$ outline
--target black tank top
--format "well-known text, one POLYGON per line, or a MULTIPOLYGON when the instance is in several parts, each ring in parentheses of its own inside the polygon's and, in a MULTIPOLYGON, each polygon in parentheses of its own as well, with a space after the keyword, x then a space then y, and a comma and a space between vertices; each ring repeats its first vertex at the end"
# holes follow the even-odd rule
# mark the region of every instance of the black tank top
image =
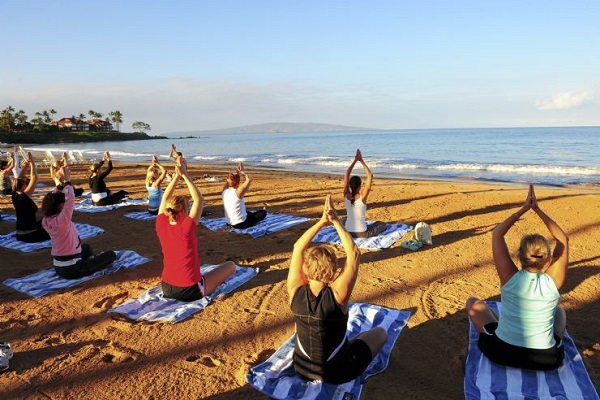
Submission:
POLYGON ((14 192, 12 195, 12 202, 15 209, 17 222, 16 223, 16 230, 19 231, 35 230, 38 226, 37 224, 36 213, 38 209, 37 205, 35 203, 27 194, 14 192))
POLYGON ((346 335, 348 316, 335 299, 332 289, 328 286, 322 289, 318 296, 314 297, 310 291, 309 286, 305 285, 299 288, 294 295, 291 305, 291 309, 294 314, 296 327, 296 339, 294 355, 294 365, 296 372, 309 379, 321 379, 325 373, 327 361, 340 351, 345 351, 348 345, 346 335))

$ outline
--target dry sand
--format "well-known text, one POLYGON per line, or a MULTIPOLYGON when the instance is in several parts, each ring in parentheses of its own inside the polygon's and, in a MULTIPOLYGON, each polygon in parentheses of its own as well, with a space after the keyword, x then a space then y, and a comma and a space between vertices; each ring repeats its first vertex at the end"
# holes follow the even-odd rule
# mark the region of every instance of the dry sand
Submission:
MULTIPOLYGON (((0 341, 10 341, 15 353, 8 371, 0 374, 0 398, 59 399, 198 399, 255 399, 264 398, 244 381, 248 368, 264 360, 293 333, 292 316, 288 308, 285 280, 294 240, 309 226, 309 222, 257 239, 224 231, 212 232, 199 226, 199 249, 203 263, 219 263, 231 258, 240 265, 259 267, 259 275, 233 293, 179 324, 131 322, 105 311, 158 284, 162 266, 161 251, 152 222, 126 219, 123 214, 143 207, 127 207, 99 214, 75 213, 73 220, 102 227, 107 232, 88 241, 95 250, 132 249, 151 259, 151 263, 86 282, 72 289, 34 299, 0 284, 0 341)), ((463 302, 472 294, 484 299, 499 299, 499 282, 492 263, 490 239, 492 227, 519 208, 526 196, 527 187, 469 183, 376 179, 369 201, 368 219, 411 224, 426 220, 433 228, 434 244, 415 252, 402 248, 399 242, 384 251, 363 252, 358 281, 351 299, 355 302, 368 302, 412 312, 412 317, 397 341, 385 372, 369 379, 364 387, 362 399, 462 399, 468 328, 463 302)), ((563 227, 570 237, 570 266, 562 300, 568 316, 568 329, 579 350, 596 388, 600 390, 600 191, 588 188, 537 188, 541 207, 563 227)), ((319 218, 325 194, 332 193, 338 207, 343 209, 341 176, 248 169, 254 181, 246 200, 249 209, 267 205, 267 211, 319 218)), ((0 248, 0 280, 24 276, 52 266, 49 249, 26 254, 0 248)), ((117 165, 107 182, 113 190, 126 189, 133 198, 143 198, 145 165, 117 165)), ((221 183, 209 183, 200 178, 205 174, 224 177, 224 167, 198 165, 190 168, 215 218, 223 215, 220 198, 221 183)), ((548 234, 533 213, 526 214, 506 237, 511 248, 515 248, 522 234, 535 231, 548 234)), ((73 166, 73 182, 86 182, 84 167, 73 166)), ((0 199, 2 213, 14 213, 9 198, 0 199)), ((0 235, 14 230, 14 224, 0 221, 0 235)), ((49 183, 48 174, 41 174, 41 181, 49 183)))

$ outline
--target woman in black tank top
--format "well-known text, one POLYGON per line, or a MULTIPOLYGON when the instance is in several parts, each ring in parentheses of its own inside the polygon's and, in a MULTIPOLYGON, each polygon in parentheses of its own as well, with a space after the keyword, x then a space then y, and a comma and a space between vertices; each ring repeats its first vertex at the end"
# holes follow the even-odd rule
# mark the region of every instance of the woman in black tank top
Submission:
POLYGON ((291 309, 294 314, 296 325, 296 345, 294 353, 294 368, 298 374, 309 380, 317 379, 327 383, 338 384, 349 381, 362 374, 373 358, 385 344, 387 335, 384 329, 376 328, 360 334, 350 342, 346 336, 346 330, 348 318, 347 307, 357 277, 360 252, 350 235, 339 220, 330 195, 327 195, 322 216, 319 221, 307 230, 295 243, 288 275, 287 286, 291 309), (345 265, 340 269, 335 252, 330 246, 320 245, 308 250, 312 240, 319 231, 328 224, 332 224, 340 237, 347 257, 345 265))

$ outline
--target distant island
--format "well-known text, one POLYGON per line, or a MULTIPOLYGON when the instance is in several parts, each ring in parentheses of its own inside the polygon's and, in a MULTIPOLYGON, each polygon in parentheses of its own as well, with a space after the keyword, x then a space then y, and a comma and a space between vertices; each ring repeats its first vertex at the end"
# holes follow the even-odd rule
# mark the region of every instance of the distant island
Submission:
POLYGON ((267 123, 214 130, 184 131, 168 132, 163 134, 172 137, 186 137, 210 134, 228 134, 273 133, 299 133, 322 132, 341 132, 366 131, 379 130, 377 129, 318 123, 296 123, 274 122, 272 123, 267 123))

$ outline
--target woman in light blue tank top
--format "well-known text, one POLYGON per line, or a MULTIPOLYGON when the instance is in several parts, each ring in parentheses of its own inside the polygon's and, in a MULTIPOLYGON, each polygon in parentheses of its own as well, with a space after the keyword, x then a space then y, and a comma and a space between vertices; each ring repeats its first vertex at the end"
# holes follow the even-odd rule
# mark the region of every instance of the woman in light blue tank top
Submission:
POLYGON ((158 215, 158 213, 162 197, 162 190, 161 185, 166 175, 166 169, 161 165, 156 156, 154 156, 151 165, 147 168, 146 185, 148 193, 148 212, 153 215, 158 215))
POLYGON ((492 246, 494 263, 501 283, 501 315, 497 316, 484 302, 473 296, 467 300, 466 309, 479 334, 478 347, 492 362, 513 367, 540 370, 551 370, 559 367, 564 357, 562 346, 562 339, 566 324, 566 313, 560 305, 560 290, 565 281, 568 262, 568 238, 565 232, 540 208, 532 184, 530 186, 527 198, 520 210, 510 216, 495 228, 492 235, 492 246), (544 236, 537 234, 525 235, 521 240, 517 257, 522 269, 518 269, 511 257, 504 237, 512 226, 529 210, 533 211, 545 225, 556 243, 552 252, 550 244, 544 236))

